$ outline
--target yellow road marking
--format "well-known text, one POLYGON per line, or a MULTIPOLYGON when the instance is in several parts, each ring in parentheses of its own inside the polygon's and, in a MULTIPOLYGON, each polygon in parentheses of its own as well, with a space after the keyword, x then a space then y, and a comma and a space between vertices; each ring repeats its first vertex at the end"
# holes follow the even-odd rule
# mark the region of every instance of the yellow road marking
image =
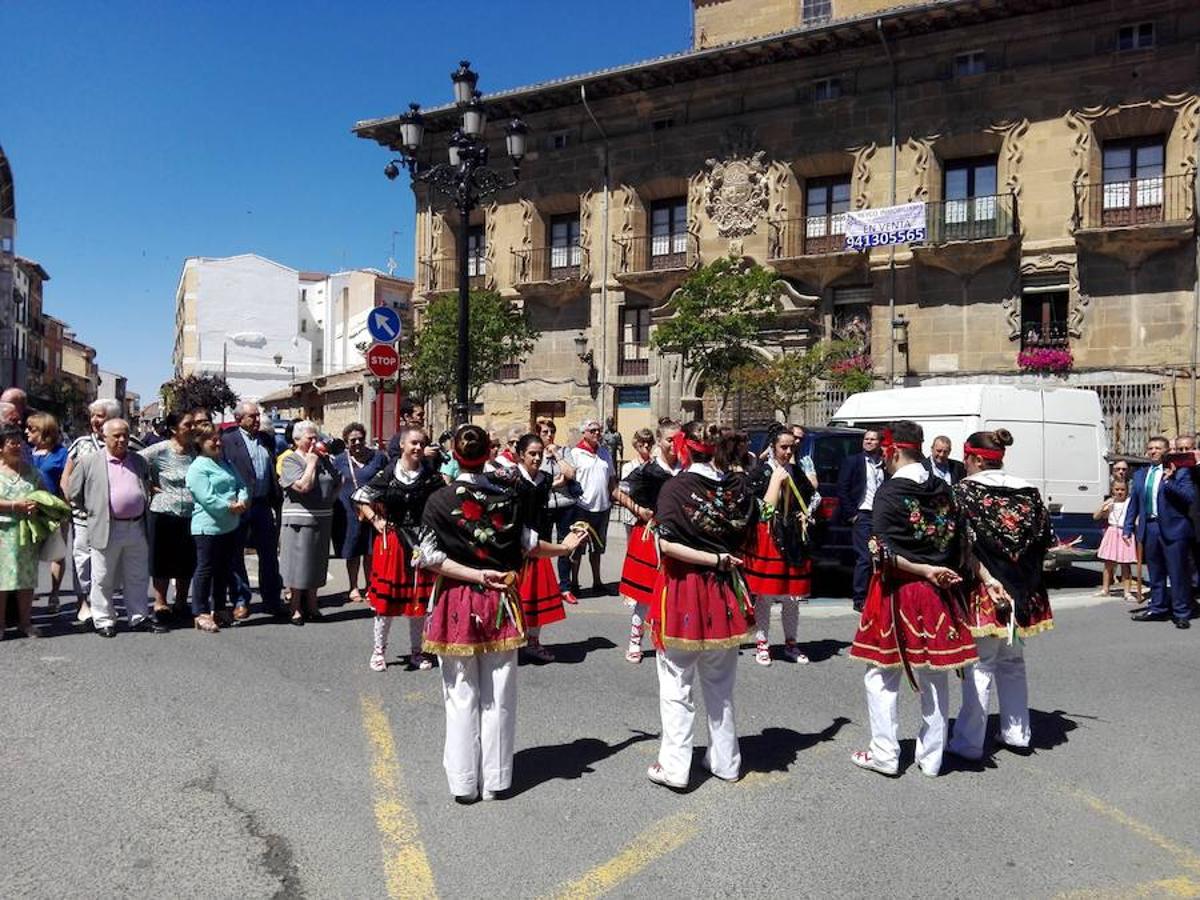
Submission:
POLYGON ((1110 889, 1094 890, 1087 889, 1067 892, 1057 895, 1060 900, 1120 900, 1138 897, 1171 897, 1194 898, 1200 897, 1200 883, 1186 876, 1181 877, 1118 887, 1110 889))
POLYGON ((1174 857, 1180 867, 1195 873, 1200 873, 1200 855, 1191 848, 1176 842, 1158 832, 1150 826, 1098 797, 1083 790, 1067 784, 1059 784, 1061 789, 1082 802, 1096 812, 1125 827, 1152 844, 1174 857))
POLYGON ((610 860, 595 867, 576 880, 559 887, 554 896, 561 899, 580 900, 599 897, 640 872, 656 860, 674 851, 695 837, 699 832, 696 815, 692 813, 681 813, 659 820, 640 833, 623 850, 610 860))
POLYGON ((388 895, 393 898, 406 897, 436 898, 437 894, 431 867, 419 834, 417 821, 405 803, 402 778, 397 760, 390 723, 379 699, 363 695, 361 703, 364 730, 371 746, 371 771, 376 790, 374 812, 381 839, 385 875, 388 895))

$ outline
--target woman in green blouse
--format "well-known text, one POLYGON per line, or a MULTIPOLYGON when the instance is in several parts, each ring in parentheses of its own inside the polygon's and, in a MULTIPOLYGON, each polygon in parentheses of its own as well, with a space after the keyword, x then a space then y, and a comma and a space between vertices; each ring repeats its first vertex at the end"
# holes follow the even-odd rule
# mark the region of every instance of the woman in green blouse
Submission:
POLYGON ((192 433, 193 417, 191 412, 170 412, 163 419, 169 435, 168 439, 151 445, 140 452, 147 462, 151 492, 148 532, 150 555, 150 572, 154 596, 154 617, 159 623, 168 612, 167 593, 170 580, 175 579, 174 612, 181 617, 187 614, 188 587, 196 566, 196 553, 190 526, 193 509, 193 500, 185 482, 189 468, 196 456, 192 433))

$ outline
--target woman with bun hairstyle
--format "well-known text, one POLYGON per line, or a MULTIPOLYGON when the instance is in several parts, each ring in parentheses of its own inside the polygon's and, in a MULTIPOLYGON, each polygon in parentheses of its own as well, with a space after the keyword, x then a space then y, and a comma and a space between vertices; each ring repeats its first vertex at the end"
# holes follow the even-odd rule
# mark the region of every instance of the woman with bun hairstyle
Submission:
MULTIPOLYGON (((554 653, 539 643, 541 628, 566 618, 562 592, 559 587, 557 574, 548 556, 526 558, 520 573, 518 587, 526 628, 527 643, 524 651, 526 655, 542 662, 554 662, 554 653)), ((535 531, 540 539, 549 541, 552 537, 553 525, 548 507, 552 481, 541 468, 544 456, 544 445, 539 435, 528 433, 518 437, 515 446, 516 470, 523 477, 520 485, 525 507, 524 514, 527 525, 535 531)))
POLYGON ((820 499, 809 480, 793 463, 796 440, 788 426, 777 422, 768 431, 768 454, 764 463, 755 468, 748 481, 748 488, 758 500, 760 511, 758 523, 751 532, 746 547, 746 582, 755 599, 756 639, 756 663, 765 666, 771 665, 769 634, 771 603, 777 600, 781 603, 781 616, 785 642, 783 653, 786 659, 801 664, 810 661, 798 646, 799 604, 811 591, 810 531, 814 523, 814 509, 820 499))
POLYGON ((460 803, 491 799, 511 786, 515 734, 517 650, 526 644, 524 617, 516 585, 525 557, 555 557, 571 553, 585 538, 578 532, 569 533, 560 545, 541 541, 531 526, 517 481, 522 477, 514 470, 483 472, 491 458, 489 434, 477 425, 460 427, 454 438, 453 454, 461 469, 455 481, 434 493, 425 504, 417 564, 437 575, 424 637, 424 651, 439 655, 446 715, 446 731, 443 760, 450 791, 460 803))
POLYGON ((655 515, 659 531, 662 564, 648 616, 657 659, 662 736, 658 759, 646 772, 652 782, 680 790, 687 787, 691 767, 695 717, 694 686, 699 679, 707 714, 710 743, 703 765, 719 779, 734 781, 740 776, 740 754, 736 732, 733 700, 738 648, 754 623, 753 602, 740 571, 743 561, 740 554, 755 513, 755 500, 746 488, 744 475, 729 472, 730 454, 736 452, 738 436, 694 420, 684 425, 678 442, 685 471, 667 481, 659 493, 655 515))
POLYGON ((446 483, 424 453, 429 440, 421 428, 410 425, 401 428, 397 435, 398 456, 352 494, 351 500, 362 509, 364 519, 371 527, 375 536, 369 572, 367 598, 375 613, 373 624, 373 648, 369 663, 371 671, 386 672, 388 639, 394 618, 405 617, 409 622, 410 666, 420 670, 433 669, 433 659, 422 652, 422 632, 434 576, 413 566, 413 548, 417 545, 419 528, 427 499, 446 483))
POLYGON ((977 645, 978 661, 967 667, 962 684, 962 702, 947 750, 961 757, 978 761, 983 755, 986 724, 993 685, 998 699, 1001 743, 1020 750, 1029 747, 1030 735, 1026 674, 1023 653, 1023 640, 1053 627, 1053 618, 1043 578, 1043 561, 1054 539, 1048 511, 1036 487, 1003 471, 1004 454, 1014 440, 1007 429, 973 433, 966 441, 963 454, 967 477, 954 488, 967 542, 968 625, 977 645))

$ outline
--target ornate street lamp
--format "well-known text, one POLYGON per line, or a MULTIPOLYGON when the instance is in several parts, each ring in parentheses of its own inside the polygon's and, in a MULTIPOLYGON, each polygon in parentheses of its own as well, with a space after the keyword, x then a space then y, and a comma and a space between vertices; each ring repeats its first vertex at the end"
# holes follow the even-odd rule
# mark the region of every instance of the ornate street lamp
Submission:
POLYGON ((468 231, 470 214, 484 199, 517 183, 520 164, 526 153, 528 126, 519 119, 513 119, 505 129, 506 148, 511 164, 511 176, 488 167, 488 148, 484 135, 487 122, 487 112, 477 85, 479 75, 471 69, 469 61, 463 60, 457 70, 451 74, 455 100, 461 115, 461 123, 448 140, 448 163, 422 164, 416 159, 424 138, 424 121, 418 104, 410 103, 409 111, 399 117, 401 156, 387 164, 383 173, 391 180, 397 179, 402 165, 408 170, 414 186, 423 183, 447 197, 456 207, 459 217, 457 233, 458 291, 457 391, 454 418, 456 425, 469 421, 469 284, 468 231))

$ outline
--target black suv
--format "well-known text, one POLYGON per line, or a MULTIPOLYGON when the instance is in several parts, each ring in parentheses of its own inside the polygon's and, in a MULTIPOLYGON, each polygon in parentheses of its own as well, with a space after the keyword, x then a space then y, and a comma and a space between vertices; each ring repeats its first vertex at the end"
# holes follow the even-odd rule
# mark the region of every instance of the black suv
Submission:
MULTIPOLYGON (((820 548, 814 558, 815 566, 853 569, 854 556, 849 525, 842 522, 837 491, 837 484, 841 466, 845 458, 861 451, 863 429, 840 427, 811 427, 805 426, 805 439, 797 456, 811 456, 818 479, 818 487, 822 500, 817 512, 820 529, 817 540, 820 548)), ((757 454, 765 447, 766 433, 765 429, 749 429, 751 449, 757 454)))

